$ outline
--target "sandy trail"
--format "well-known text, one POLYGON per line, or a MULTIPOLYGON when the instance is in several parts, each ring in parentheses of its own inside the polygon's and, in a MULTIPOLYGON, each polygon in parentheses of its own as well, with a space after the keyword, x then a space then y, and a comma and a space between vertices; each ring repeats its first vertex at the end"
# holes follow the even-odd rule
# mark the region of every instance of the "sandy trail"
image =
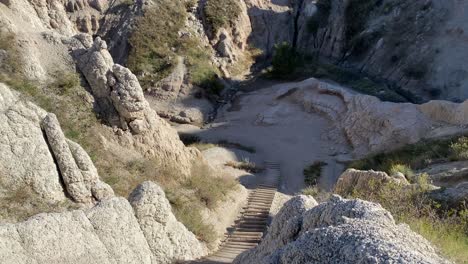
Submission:
POLYGON ((349 151, 348 147, 334 142, 329 136, 333 128, 330 122, 316 113, 305 112, 302 106, 284 99, 278 100, 277 97, 298 85, 295 83, 283 83, 266 88, 242 94, 235 99, 232 105, 227 105, 219 111, 217 118, 205 128, 198 130, 191 130, 190 133, 196 134, 205 142, 216 142, 220 140, 227 140, 256 148, 256 154, 252 157, 253 161, 261 164, 265 160, 274 160, 280 162, 282 179, 280 185, 280 192, 291 194, 298 192, 305 187, 304 182, 303 169, 308 165, 316 161, 324 161, 329 164, 324 169, 319 186, 329 190, 345 167, 337 161, 337 153, 341 156, 349 151))

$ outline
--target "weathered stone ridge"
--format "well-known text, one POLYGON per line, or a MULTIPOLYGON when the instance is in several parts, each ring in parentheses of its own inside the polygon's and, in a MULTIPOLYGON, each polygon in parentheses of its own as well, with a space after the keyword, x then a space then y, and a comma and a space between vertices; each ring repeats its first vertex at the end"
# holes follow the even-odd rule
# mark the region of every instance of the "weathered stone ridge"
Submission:
POLYGON ((451 263, 439 256, 429 242, 410 230, 407 225, 397 225, 390 213, 377 204, 358 200, 347 200, 334 195, 330 200, 309 209, 307 203, 314 204, 313 197, 296 197, 284 206, 273 221, 269 231, 275 227, 283 225, 282 229, 269 235, 255 248, 243 253, 236 258, 234 263, 244 264, 255 263, 372 263, 385 260, 391 263, 451 263))
POLYGON ((9 263, 124 263, 170 264, 175 261, 193 259, 204 255, 207 251, 205 246, 175 218, 171 211, 169 203, 160 187, 150 182, 145 182, 136 189, 131 197, 132 205, 125 199, 116 197, 103 200, 90 209, 73 211, 61 213, 39 214, 23 222, 15 224, 0 225, 0 259, 9 263))
POLYGON ((279 96, 289 94, 280 100, 288 101, 301 105, 306 112, 317 113, 330 120, 332 125, 339 133, 343 133, 344 137, 354 150, 354 155, 359 156, 395 149, 402 146, 415 143, 422 139, 451 135, 464 131, 464 126, 468 124, 468 120, 464 114, 467 103, 453 103, 442 101, 432 101, 422 104, 384 102, 375 97, 361 94, 340 86, 324 82, 312 78, 299 83, 292 89, 278 89, 279 96))

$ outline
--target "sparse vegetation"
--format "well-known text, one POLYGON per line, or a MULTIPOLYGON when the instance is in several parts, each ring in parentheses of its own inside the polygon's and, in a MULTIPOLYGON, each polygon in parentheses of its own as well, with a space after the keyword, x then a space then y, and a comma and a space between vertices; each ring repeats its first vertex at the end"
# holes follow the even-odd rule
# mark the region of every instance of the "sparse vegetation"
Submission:
POLYGON ((464 263, 468 257, 468 211, 466 207, 458 210, 444 210, 427 196, 428 187, 427 176, 418 178, 417 183, 414 188, 403 188, 398 184, 390 182, 382 185, 370 182, 367 189, 363 190, 355 190, 350 194, 347 193, 341 194, 350 198, 358 198, 379 203, 386 209, 391 212, 396 221, 406 223, 410 226, 412 230, 420 234, 439 248, 444 255, 458 263, 464 263))
POLYGON ((321 203, 326 201, 331 197, 332 193, 328 192, 323 190, 317 186, 311 186, 304 188, 301 192, 301 194, 305 195, 309 195, 313 197, 317 202, 321 203))
POLYGON ((220 140, 215 143, 211 143, 202 141, 199 137, 195 135, 185 134, 181 134, 180 137, 182 141, 186 146, 198 148, 201 151, 211 148, 216 147, 233 148, 245 151, 251 153, 255 153, 256 151, 254 147, 248 146, 243 145, 239 143, 233 142, 226 140, 220 140))
POLYGON ((213 171, 205 165, 198 164, 194 164, 191 172, 191 176, 187 178, 181 177, 177 168, 177 164, 162 164, 157 160, 146 160, 142 158, 135 159, 123 164, 119 161, 107 160, 113 158, 111 154, 102 153, 106 156, 102 158, 108 161, 103 164, 104 160, 98 161, 97 164, 101 168, 100 172, 103 179, 112 186, 117 195, 127 197, 132 190, 139 184, 144 181, 155 181, 163 187, 170 202, 174 213, 177 219, 183 223, 186 227, 201 239, 209 243, 214 241, 213 227, 204 223, 201 212, 207 208, 213 208, 222 200, 229 191, 235 189, 236 181, 230 178, 215 176, 213 171))
POLYGON ((212 32, 215 34, 220 28, 230 26, 233 22, 240 15, 241 11, 238 1, 234 0, 207 0, 204 9, 205 16, 207 21, 212 28, 212 32))
POLYGON ((152 88, 161 80, 168 76, 173 70, 179 61, 179 57, 184 59, 183 63, 187 66, 189 78, 192 83, 203 88, 210 94, 219 95, 224 86, 219 77, 220 75, 218 70, 211 62, 211 55, 206 48, 201 45, 200 41, 189 33, 179 36, 179 33, 184 31, 185 20, 187 15, 186 6, 184 1, 154 0, 156 4, 154 8, 149 8, 144 15, 139 20, 136 29, 129 40, 132 48, 129 55, 128 66, 138 77, 143 87, 148 88, 152 88))
POLYGON ((450 145, 451 155, 451 159, 454 160, 467 160, 468 158, 468 138, 464 136, 457 139, 452 143, 450 145))
POLYGON ((397 173, 401 173, 409 180, 413 180, 414 174, 414 172, 408 165, 402 164, 395 163, 397 164, 392 164, 389 169, 389 174, 392 175, 396 174, 397 173))
POLYGON ((31 216, 39 213, 58 212, 69 210, 78 209, 78 206, 69 200, 57 203, 46 203, 43 198, 38 195, 29 185, 25 184, 21 186, 7 186, 3 181, 5 178, 0 170, 0 190, 8 190, 8 193, 2 194, 0 197, 0 220, 13 223, 25 220, 31 216))
POLYGON ((247 159, 243 159, 245 160, 239 162, 231 161, 228 162, 224 165, 234 168, 252 173, 258 173, 262 171, 263 169, 247 159))
POLYGON ((308 186, 313 186, 317 185, 317 184, 322 172, 322 168, 326 165, 328 165, 324 162, 318 161, 316 162, 315 162, 311 165, 307 167, 303 170, 304 178, 305 176, 304 181, 307 187, 308 186))
POLYGON ((465 156, 468 146, 466 137, 462 136, 456 136, 452 138, 439 139, 433 140, 423 140, 415 144, 409 145, 390 152, 373 155, 363 159, 350 163, 348 167, 365 170, 373 169, 387 172, 387 173, 391 174, 395 168, 401 169, 403 174, 408 174, 412 170, 419 170, 433 163, 438 162, 464 160, 468 159, 468 156, 465 156), (403 164, 405 168, 401 168, 403 164))

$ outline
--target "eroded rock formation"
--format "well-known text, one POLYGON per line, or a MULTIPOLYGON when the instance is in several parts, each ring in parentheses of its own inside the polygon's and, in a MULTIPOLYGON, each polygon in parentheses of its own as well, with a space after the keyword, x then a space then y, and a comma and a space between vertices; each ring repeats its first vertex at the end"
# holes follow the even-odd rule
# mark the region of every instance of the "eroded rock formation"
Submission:
POLYGON ((133 207, 142 231, 147 239, 150 248, 157 263, 171 263, 175 260, 186 260, 195 259, 206 254, 207 250, 205 246, 198 241, 194 234, 187 230, 185 226, 176 220, 175 216, 172 214, 169 202, 166 198, 163 190, 158 186, 151 182, 144 182, 132 192, 129 198, 130 203, 133 207))
POLYGON ((161 188, 153 183, 145 182, 135 190, 131 197, 132 205, 125 199, 117 197, 103 200, 92 208, 61 213, 41 214, 32 217, 26 221, 15 224, 0 225, 0 258, 7 263, 146 263, 172 263, 178 260, 185 260, 198 257, 206 253, 206 248, 179 222, 175 218, 161 188))
POLYGON ((325 117, 332 122, 333 126, 344 133, 346 139, 354 149, 354 155, 360 156, 376 152, 388 151, 405 145, 415 143, 421 139, 454 134, 464 131, 463 126, 468 124, 468 120, 462 115, 466 110, 466 103, 459 104, 442 101, 433 101, 420 105, 408 103, 401 103, 383 102, 376 97, 359 94, 344 88, 314 79, 310 79, 297 84, 297 87, 290 89, 279 89, 278 96, 284 100, 288 100, 301 105, 305 111, 317 113, 325 117))
POLYGON ((99 107, 99 112, 107 119, 108 123, 119 128, 119 145, 135 149, 147 157, 157 157, 160 161, 175 165, 181 170, 182 175, 189 175, 192 162, 201 157, 198 151, 185 147, 179 139, 176 131, 165 121, 158 116, 145 99, 142 89, 135 75, 126 68, 114 63, 105 43, 98 37, 93 42, 90 35, 80 35, 76 38, 81 41, 83 48, 74 51, 78 66, 90 84, 94 96, 99 107))
POLYGON ((411 231, 407 225, 397 225, 390 213, 383 209, 380 205, 360 200, 347 200, 334 195, 329 201, 316 206, 310 209, 305 205, 308 200, 310 204, 314 204, 313 198, 296 197, 285 205, 274 219, 270 230, 276 226, 284 226, 280 231, 268 235, 256 248, 243 253, 236 258, 234 263, 244 264, 257 263, 361 263, 385 260, 389 262, 416 263, 451 263, 439 257, 433 247, 425 239, 411 231), (301 210, 297 210, 298 205, 301 210))
POLYGON ((54 114, 49 114, 32 103, 25 101, 18 93, 11 90, 4 84, 0 84, 0 99, 1 103, 0 114, 1 123, 0 130, 2 148, 0 152, 0 170, 2 171, 1 188, 1 193, 8 193, 8 191, 29 187, 44 200, 48 202, 57 202, 64 201, 67 193, 76 202, 89 204, 99 200, 113 196, 113 191, 108 185, 100 181, 97 171, 87 153, 76 143, 66 139, 54 114), (60 185, 63 180, 65 186, 60 185))

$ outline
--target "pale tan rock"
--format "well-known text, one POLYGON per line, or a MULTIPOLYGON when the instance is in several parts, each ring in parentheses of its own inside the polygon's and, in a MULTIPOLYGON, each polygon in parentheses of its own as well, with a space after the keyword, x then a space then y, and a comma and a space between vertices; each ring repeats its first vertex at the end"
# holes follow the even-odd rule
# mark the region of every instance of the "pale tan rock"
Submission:
MULTIPOLYGON (((180 170, 183 177, 189 175, 192 162, 200 158, 200 153, 193 149, 186 148, 180 140, 175 130, 165 121, 159 117, 146 100, 141 87, 135 75, 131 73, 129 69, 114 63, 107 49, 106 43, 99 38, 96 38, 92 47, 86 49, 86 45, 75 53, 79 67, 92 87, 93 93, 109 123, 119 126, 121 131, 116 143, 124 147, 132 148, 149 158, 158 158, 161 162, 176 165, 180 170)), ((89 41, 84 36, 85 44, 89 41)))
POLYGON ((11 90, 5 85, 0 83, 0 170, 2 174, 0 190, 0 194, 4 194, 11 190, 28 186, 43 199, 50 202, 60 202, 66 200, 60 181, 60 177, 55 164, 54 160, 40 126, 42 120, 47 114, 44 110, 20 98, 19 94, 11 90))
POLYGON ((135 189, 130 196, 129 200, 134 210, 139 223, 148 243, 149 247, 158 263, 172 263, 176 261, 195 259, 206 254, 207 250, 205 246, 196 239, 195 235, 186 229, 181 223, 177 221, 171 210, 169 202, 166 198, 164 192, 159 186, 152 182, 144 182, 135 189))
POLYGON ((405 178, 397 175, 390 177, 385 172, 377 171, 369 170, 371 171, 364 171, 352 169, 348 169, 339 177, 334 189, 334 192, 343 195, 347 194, 351 194, 354 190, 363 191, 368 190, 372 186, 377 186, 388 183, 393 183, 401 185, 409 185, 409 182, 405 178))
POLYGON ((86 215, 93 226, 96 234, 105 246, 109 254, 116 263, 145 263, 149 264, 157 262, 153 257, 147 242, 135 216, 132 208, 126 199, 122 198, 111 198, 113 199, 103 200, 94 207, 86 211, 86 215))
POLYGON ((278 215, 273 221, 272 226, 277 225, 283 226, 278 233, 267 235, 257 247, 241 254, 232 262, 245 264, 258 263, 358 263, 386 261, 398 263, 452 263, 439 256, 431 244, 419 235, 415 233, 406 225, 397 225, 390 213, 377 204, 358 200, 347 200, 334 195, 329 201, 305 210, 295 210, 297 197, 286 203, 278 215))

